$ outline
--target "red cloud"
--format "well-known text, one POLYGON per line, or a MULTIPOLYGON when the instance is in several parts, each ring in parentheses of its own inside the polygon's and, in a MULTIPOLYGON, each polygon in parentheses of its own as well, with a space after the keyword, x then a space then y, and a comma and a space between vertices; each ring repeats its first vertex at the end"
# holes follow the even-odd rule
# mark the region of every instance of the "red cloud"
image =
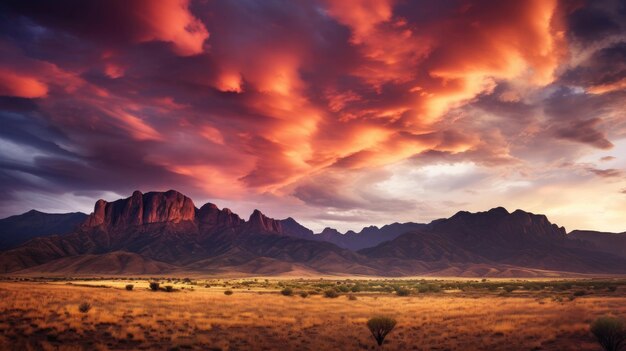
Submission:
POLYGON ((38 98, 46 96, 48 92, 48 88, 46 84, 33 77, 20 75, 5 69, 0 69, 0 96, 10 96, 26 98, 38 98))
MULTIPOLYGON (((286 195, 299 188, 301 199, 322 202, 315 194, 332 173, 333 188, 353 188, 349 175, 376 170, 407 159, 423 162, 468 161, 488 167, 504 167, 545 156, 555 138, 577 142, 557 144, 575 154, 579 143, 605 148, 612 146, 609 133, 597 128, 609 124, 600 116, 573 116, 567 120, 550 120, 551 111, 543 106, 558 87, 561 72, 570 66, 568 32, 564 19, 569 13, 556 0, 494 1, 473 0, 456 3, 393 1, 258 2, 165 0, 93 1, 66 0, 33 2, 7 1, 8 26, 16 30, 1 37, 4 56, 0 64, 0 94, 24 98, 38 98, 24 119, 60 133, 48 142, 68 148, 91 174, 107 173, 107 167, 120 174, 132 167, 134 179, 151 179, 150 185, 173 180, 205 195, 233 198, 250 192, 286 195), (311 178, 323 180, 314 186, 308 183, 311 178)), ((590 100, 621 92, 622 84, 601 85, 597 82, 581 90, 590 100)), ((58 181, 73 167, 66 161, 45 161, 47 176, 58 181)), ((593 100, 586 111, 613 111, 599 100, 593 100)), ((365 203, 346 193, 345 207, 365 203)), ((612 113, 615 130, 626 129, 619 115, 612 113)), ((100 189, 97 181, 83 180, 87 189, 100 189)))

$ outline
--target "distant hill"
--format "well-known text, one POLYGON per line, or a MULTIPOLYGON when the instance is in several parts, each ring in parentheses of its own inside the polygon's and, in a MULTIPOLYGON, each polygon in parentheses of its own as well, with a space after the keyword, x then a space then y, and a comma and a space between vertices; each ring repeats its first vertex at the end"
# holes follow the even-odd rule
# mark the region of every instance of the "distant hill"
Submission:
POLYGON ((0 250, 4 250, 16 246, 36 237, 45 236, 56 234, 66 234, 76 229, 87 218, 87 214, 76 212, 77 213, 55 214, 44 213, 34 210, 22 214, 9 217, 4 219, 0 219, 0 250))
POLYGON ((374 258, 412 259, 425 261, 442 260, 449 262, 484 264, 495 264, 541 270, 589 273, 609 273, 618 274, 626 272, 626 260, 620 257, 583 248, 569 246, 565 229, 549 222, 546 216, 533 214, 519 210, 512 213, 503 208, 495 208, 485 212, 471 213, 462 211, 449 218, 434 221, 428 226, 428 230, 406 233, 391 241, 383 243, 375 247, 362 250, 358 253, 374 258))
POLYGON ((313 236, 317 240, 321 240, 329 242, 341 247, 356 251, 361 249, 375 246, 383 242, 391 240, 407 232, 417 230, 425 229, 428 225, 419 223, 407 222, 409 223, 395 223, 384 226, 380 228, 373 226, 365 227, 359 232, 349 231, 343 234, 332 228, 326 228, 320 233, 313 236))
POLYGON ((360 233, 350 232, 343 234, 331 229, 315 234, 292 218, 279 220, 268 217, 256 209, 246 221, 230 210, 209 203, 197 208, 191 199, 171 189, 166 192, 134 192, 130 197, 110 202, 98 199, 90 216, 78 214, 59 215, 25 214, 37 219, 76 216, 83 221, 64 234, 55 234, 45 220, 33 221, 25 232, 33 238, 17 246, 0 252, 0 273, 21 274, 86 275, 101 274, 171 274, 180 273, 219 274, 228 273, 264 275, 293 274, 325 274, 393 276, 421 275, 496 276, 519 276, 530 277, 563 274, 626 274, 626 258, 603 252, 586 241, 570 239, 563 228, 549 222, 546 217, 518 210, 510 214, 504 207, 476 213, 462 211, 447 219, 436 220, 428 224, 410 223, 396 223, 381 227, 366 227, 360 233))
POLYGON ((585 247, 592 250, 596 250, 613 254, 626 258, 626 232, 622 233, 616 233, 580 230, 574 230, 567 235, 568 239, 578 240, 587 243, 585 247))

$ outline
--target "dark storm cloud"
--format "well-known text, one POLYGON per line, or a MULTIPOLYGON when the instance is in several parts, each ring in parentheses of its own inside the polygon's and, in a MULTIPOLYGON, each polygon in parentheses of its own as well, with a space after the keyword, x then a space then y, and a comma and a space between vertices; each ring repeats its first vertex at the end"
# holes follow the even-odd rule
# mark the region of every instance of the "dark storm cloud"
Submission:
POLYGON ((595 41, 612 34, 619 34, 623 18, 619 17, 619 7, 624 6, 622 1, 596 1, 590 0, 584 2, 584 5, 574 10, 567 18, 568 27, 570 28, 570 34, 574 37, 586 43, 595 41))
POLYGON ((606 138, 606 134, 596 129, 599 123, 601 123, 601 119, 597 118, 593 118, 586 120, 572 121, 566 126, 559 129, 555 130, 555 135, 559 138, 565 139, 588 144, 601 149, 609 149, 613 147, 613 144, 606 138))

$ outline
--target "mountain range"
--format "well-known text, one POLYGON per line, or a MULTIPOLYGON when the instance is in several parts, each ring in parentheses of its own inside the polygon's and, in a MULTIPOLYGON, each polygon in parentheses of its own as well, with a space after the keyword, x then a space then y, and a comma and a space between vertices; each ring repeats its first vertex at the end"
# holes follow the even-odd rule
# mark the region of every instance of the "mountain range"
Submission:
POLYGON ((393 223, 380 228, 373 226, 343 234, 329 227, 317 234, 291 218, 279 220, 268 217, 256 209, 246 221, 230 210, 208 203, 198 208, 191 199, 176 191, 135 193, 128 198, 111 202, 97 200, 93 213, 46 214, 34 211, 0 220, 0 274, 87 275, 185 274, 290 275, 461 276, 516 276, 522 277, 589 274, 598 275, 626 274, 626 234, 574 231, 567 235, 564 228, 550 222, 547 217, 518 210, 511 213, 501 207, 478 213, 462 211, 449 218, 436 220, 430 223, 393 223))

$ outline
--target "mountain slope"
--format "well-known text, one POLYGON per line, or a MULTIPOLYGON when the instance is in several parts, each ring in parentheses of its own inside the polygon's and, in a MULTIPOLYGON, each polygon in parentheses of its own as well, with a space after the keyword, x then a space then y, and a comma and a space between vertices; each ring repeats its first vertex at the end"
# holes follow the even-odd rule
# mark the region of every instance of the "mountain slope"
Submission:
POLYGON ((510 213, 503 208, 496 208, 488 211, 475 213, 460 212, 449 218, 432 222, 425 231, 404 234, 393 240, 358 252, 371 258, 392 257, 396 259, 418 259, 424 261, 434 260, 472 264, 487 264, 555 271, 589 273, 626 273, 626 259, 568 245, 564 228, 553 225, 544 215, 537 215, 519 210, 510 213))
POLYGON ((132 253, 116 251, 108 253, 97 255, 90 254, 60 258, 32 268, 20 271, 21 274, 36 273, 52 274, 75 275, 91 275, 96 274, 101 275, 134 274, 132 275, 149 274, 163 274, 176 272, 179 268, 173 265, 148 259, 140 255, 132 253))
POLYGON ((567 238, 584 242, 585 247, 591 250, 596 250, 608 253, 626 258, 626 232, 622 233, 614 233, 593 231, 575 230, 568 234, 567 238))
POLYGON ((65 234, 75 230, 78 225, 85 221, 87 215, 80 212, 63 214, 50 214, 32 210, 23 214, 9 217, 4 219, 0 219, 0 250, 5 250, 9 248, 14 247, 36 237, 45 236, 56 234, 65 234))

